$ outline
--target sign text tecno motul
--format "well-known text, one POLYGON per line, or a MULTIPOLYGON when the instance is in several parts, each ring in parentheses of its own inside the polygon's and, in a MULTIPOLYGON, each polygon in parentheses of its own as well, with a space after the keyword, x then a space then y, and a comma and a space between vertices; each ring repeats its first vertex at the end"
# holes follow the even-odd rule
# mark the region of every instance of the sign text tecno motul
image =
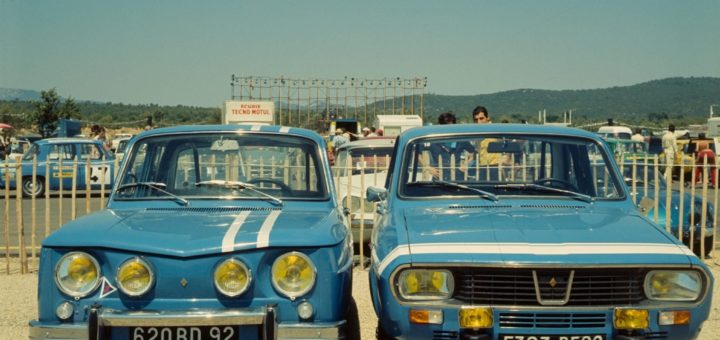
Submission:
POLYGON ((225 101, 225 110, 223 122, 225 124, 261 123, 266 124, 273 124, 274 110, 274 102, 254 101, 225 101))

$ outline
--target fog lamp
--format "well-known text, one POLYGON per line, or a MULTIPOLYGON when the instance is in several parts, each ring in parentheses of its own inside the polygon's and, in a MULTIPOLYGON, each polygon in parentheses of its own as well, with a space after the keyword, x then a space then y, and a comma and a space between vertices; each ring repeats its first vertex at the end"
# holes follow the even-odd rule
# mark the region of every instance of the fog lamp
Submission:
POLYGON ((313 305, 309 302, 308 301, 304 301, 298 305, 297 308, 297 312, 299 317, 306 320, 311 318, 312 317, 314 313, 314 309, 313 305))
POLYGON ((471 307, 469 308, 461 308, 459 311, 459 322, 461 328, 470 328, 474 329, 481 328, 491 328, 493 324, 493 312, 491 308, 487 307, 471 307))
POLYGON ((63 320, 67 320, 68 319, 73 315, 74 311, 74 306, 70 302, 66 301, 57 306, 56 311, 56 315, 59 319, 63 320))
POLYGON ((409 312, 409 322, 417 324, 443 324, 443 316, 442 311, 426 310, 412 310, 412 308, 409 312))
POLYGON ((627 330, 640 329, 646 329, 649 325, 649 314, 648 310, 636 309, 615 309, 614 316, 614 325, 616 329, 623 329, 627 330))
POLYGON ((688 310, 678 310, 676 311, 660 311, 658 318, 658 324, 662 326, 667 325, 686 325, 690 324, 691 318, 691 312, 688 310))

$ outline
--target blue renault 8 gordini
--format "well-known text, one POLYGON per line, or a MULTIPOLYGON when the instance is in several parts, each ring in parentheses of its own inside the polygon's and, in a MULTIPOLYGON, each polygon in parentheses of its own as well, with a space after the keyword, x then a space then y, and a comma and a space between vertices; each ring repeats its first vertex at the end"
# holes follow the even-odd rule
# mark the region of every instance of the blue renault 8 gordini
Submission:
POLYGON ((298 128, 252 125, 222 125, 163 128, 145 132, 132 140, 106 209, 67 224, 43 241, 38 282, 39 318, 30 322, 30 339, 179 339, 190 340, 308 338, 359 338, 357 308, 351 296, 352 272, 352 238, 346 226, 342 208, 337 206, 323 139, 316 133, 298 128))
POLYGON ((378 338, 543 340, 684 339, 696 337, 710 312, 713 278, 707 266, 674 237, 638 212, 606 145, 594 133, 561 127, 504 124, 428 126, 407 131, 399 137, 385 188, 367 188, 368 199, 378 203, 378 215, 372 238, 372 257, 369 278, 373 304, 379 320, 377 330, 378 338))

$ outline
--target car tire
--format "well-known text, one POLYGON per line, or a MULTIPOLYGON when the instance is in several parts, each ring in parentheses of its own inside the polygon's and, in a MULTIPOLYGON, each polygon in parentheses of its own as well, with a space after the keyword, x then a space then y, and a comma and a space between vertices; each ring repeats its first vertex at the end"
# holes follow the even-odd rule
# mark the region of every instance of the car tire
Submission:
POLYGON ((345 319, 347 324, 346 331, 346 339, 353 340, 361 340, 360 331, 360 324, 358 310, 357 305, 353 297, 350 297, 345 315, 345 319))
MULTIPOLYGON (((710 237, 706 237, 704 241, 705 252, 704 257, 708 257, 711 254, 713 245, 714 245, 714 239, 711 235, 710 237)), ((693 251, 697 256, 700 256, 701 248, 701 246, 700 241, 695 241, 693 245, 694 248, 693 251)))
POLYGON ((36 177, 36 182, 34 187, 33 184, 32 177, 24 177, 22 180, 22 193, 24 197, 33 197, 31 196, 40 197, 43 195, 45 191, 44 178, 40 177, 36 177))

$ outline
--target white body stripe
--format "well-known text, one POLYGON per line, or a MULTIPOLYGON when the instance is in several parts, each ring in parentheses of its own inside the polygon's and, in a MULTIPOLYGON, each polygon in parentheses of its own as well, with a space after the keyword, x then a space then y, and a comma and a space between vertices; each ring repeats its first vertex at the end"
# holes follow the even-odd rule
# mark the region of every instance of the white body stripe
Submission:
POLYGON ((239 214, 235 219, 224 235, 222 242, 222 253, 234 251, 235 238, 242 225, 250 213, 250 211, 244 211, 239 214))
POLYGON ((282 211, 271 211, 263 223, 258 233, 257 242, 257 248, 263 248, 269 246, 269 239, 270 233, 277 219, 281 212, 282 211))
POLYGON ((291 127, 286 127, 284 126, 280 128, 279 130, 280 131, 278 132, 285 133, 289 132, 290 128, 291 127))
POLYGON ((398 257, 411 254, 415 255, 436 254, 513 254, 536 255, 577 255, 610 254, 659 254, 682 255, 693 255, 689 249, 672 244, 644 243, 546 243, 542 244, 516 243, 430 243, 426 244, 413 244, 410 248, 406 245, 393 249, 378 265, 378 272, 380 276, 386 268, 398 257))

